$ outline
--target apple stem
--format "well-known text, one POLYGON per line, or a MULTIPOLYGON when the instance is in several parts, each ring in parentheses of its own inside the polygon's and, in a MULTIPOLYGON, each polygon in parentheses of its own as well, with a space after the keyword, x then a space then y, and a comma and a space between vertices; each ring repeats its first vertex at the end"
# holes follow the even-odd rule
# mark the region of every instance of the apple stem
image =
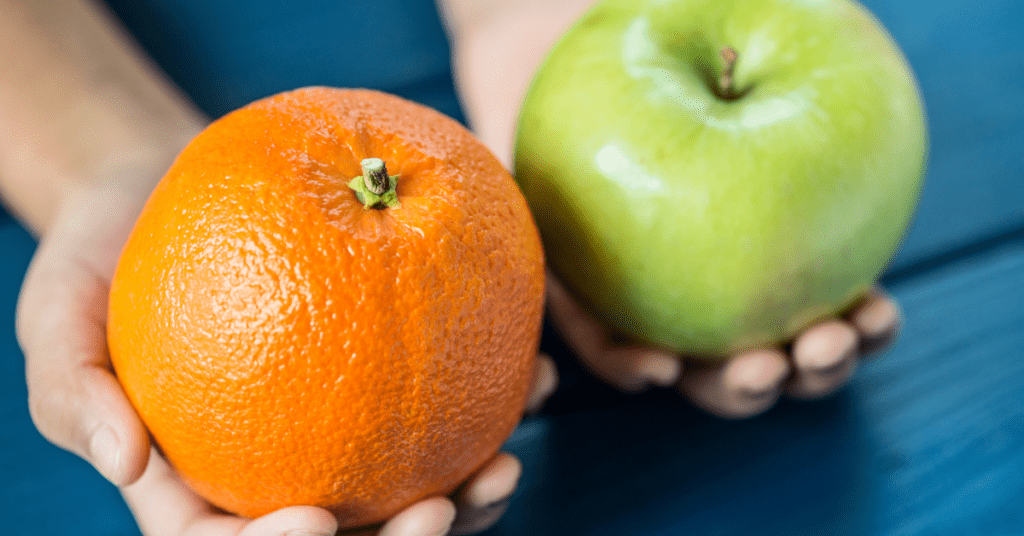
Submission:
POLYGON ((725 46, 720 51, 720 56, 724 62, 723 71, 719 79, 719 94, 723 99, 730 100, 736 98, 733 75, 735 66, 738 59, 738 54, 736 50, 730 46, 725 46))
POLYGON ((358 200, 364 204, 364 208, 371 208, 375 209, 392 208, 400 206, 397 196, 396 189, 398 177, 389 175, 384 161, 378 158, 368 158, 362 160, 360 164, 363 175, 354 178, 347 184, 355 193, 358 200))

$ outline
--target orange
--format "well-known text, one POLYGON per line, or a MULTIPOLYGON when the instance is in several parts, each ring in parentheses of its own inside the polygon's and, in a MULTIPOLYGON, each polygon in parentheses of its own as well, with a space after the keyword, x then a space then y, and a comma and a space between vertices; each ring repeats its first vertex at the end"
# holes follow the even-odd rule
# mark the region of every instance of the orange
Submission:
POLYGON ((379 523, 421 498, 449 493, 492 458, 519 421, 530 386, 543 311, 544 268, 540 239, 522 194, 497 159, 463 127, 440 113, 390 95, 372 91, 306 88, 260 100, 213 123, 187 146, 152 193, 121 254, 110 292, 108 334, 110 354, 118 379, 164 455, 190 486, 216 506, 252 518, 289 505, 317 505, 333 511, 344 528, 379 523), (397 180, 397 207, 366 208, 347 183, 362 176, 361 161, 379 157, 397 180))

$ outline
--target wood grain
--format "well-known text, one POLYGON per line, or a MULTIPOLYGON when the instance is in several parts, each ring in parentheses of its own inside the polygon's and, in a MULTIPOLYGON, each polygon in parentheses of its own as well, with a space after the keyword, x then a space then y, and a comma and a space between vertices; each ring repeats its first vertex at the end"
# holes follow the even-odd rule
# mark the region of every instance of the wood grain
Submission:
MULTIPOLYGON (((863 366, 851 387, 819 404, 785 402, 764 417, 732 423, 705 416, 665 390, 632 397, 617 394, 588 377, 565 354, 564 346, 548 331, 544 347, 561 355, 563 385, 542 414, 526 420, 507 445, 524 460, 525 475, 508 513, 490 534, 655 536, 664 534, 749 535, 1024 535, 1024 239, 1024 136, 1018 134, 1024 115, 1024 40, 1020 39, 1020 5, 1015 0, 865 0, 903 48, 919 78, 930 118, 932 157, 918 216, 886 280, 906 313, 906 327, 895 348, 863 366)), ((447 65, 448 48, 428 0, 334 2, 318 18, 298 17, 277 3, 252 3, 238 20, 232 2, 130 2, 111 2, 148 50, 208 113, 215 116, 264 94, 313 82, 376 87, 396 92, 460 116, 447 65), (352 75, 376 56, 351 42, 372 19, 347 20, 343 14, 361 11, 389 19, 389 39, 388 70, 371 75, 352 75)), ((0 520, 10 534, 131 535, 139 534, 118 493, 84 462, 46 443, 31 424, 27 409, 22 358, 12 331, 16 296, 35 243, 0 210, 0 476, 0 520)))
POLYGON ((1024 529, 1019 501, 1024 495, 1024 358, 1024 241, 1015 240, 892 287, 906 313, 906 327, 895 348, 863 365, 851 386, 834 399, 816 403, 784 403, 765 416, 744 422, 726 422, 701 415, 666 390, 527 421, 508 445, 526 461, 526 473, 508 515, 490 534, 683 534, 1022 534, 1024 529))

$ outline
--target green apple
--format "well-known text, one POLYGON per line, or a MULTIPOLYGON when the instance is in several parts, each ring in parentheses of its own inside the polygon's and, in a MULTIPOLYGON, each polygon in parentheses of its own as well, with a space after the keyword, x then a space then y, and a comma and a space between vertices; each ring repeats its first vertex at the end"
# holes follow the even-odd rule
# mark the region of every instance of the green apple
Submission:
POLYGON ((848 0, 604 0, 578 21, 549 54, 534 79, 523 104, 516 139, 515 174, 541 229, 551 267, 578 299, 614 329, 639 340, 690 355, 715 359, 746 348, 784 343, 813 322, 843 310, 868 291, 896 249, 912 217, 919 194, 927 151, 926 121, 919 90, 907 62, 889 35, 865 8, 848 0))

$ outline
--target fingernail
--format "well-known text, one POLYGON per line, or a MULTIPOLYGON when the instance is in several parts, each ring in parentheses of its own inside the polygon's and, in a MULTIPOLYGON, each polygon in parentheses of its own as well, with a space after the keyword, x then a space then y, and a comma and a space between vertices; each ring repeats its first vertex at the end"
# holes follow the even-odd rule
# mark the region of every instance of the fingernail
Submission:
POLYGON ((444 515, 440 520, 441 524, 439 524, 437 530, 428 534, 427 536, 443 536, 447 534, 451 531, 454 522, 456 518, 457 511, 453 504, 449 502, 445 510, 444 515))
POLYGON ((855 313, 852 319, 860 331, 867 337, 877 337, 887 332, 898 321, 899 313, 894 302, 886 299, 879 299, 855 313))
POLYGON ((121 455, 119 439, 113 429, 108 425, 104 425, 95 432, 90 441, 90 455, 92 464, 103 476, 116 485, 118 484, 117 478, 119 474, 119 468, 121 455))
POLYGON ((301 529, 287 532, 284 536, 334 536, 335 533, 329 533, 317 531, 309 531, 301 529))
POLYGON ((784 378, 787 371, 785 357, 776 350, 762 350, 738 356, 727 365, 727 385, 745 398, 752 400, 775 394, 784 378))
POLYGON ((858 345, 858 336, 854 328, 841 321, 832 321, 823 324, 809 331, 797 340, 792 351, 794 361, 799 369, 820 374, 826 374, 845 368, 846 362, 855 357, 858 345))
POLYGON ((655 354, 644 356, 639 365, 639 371, 642 377, 654 384, 663 387, 673 386, 678 379, 681 369, 681 363, 678 358, 655 354))
POLYGON ((465 497, 466 503, 475 508, 486 508, 507 499, 514 493, 522 474, 522 464, 518 459, 506 454, 500 454, 498 459, 488 470, 489 475, 507 472, 504 478, 497 479, 493 478, 486 478, 486 474, 480 476, 480 484, 471 487, 465 497))

